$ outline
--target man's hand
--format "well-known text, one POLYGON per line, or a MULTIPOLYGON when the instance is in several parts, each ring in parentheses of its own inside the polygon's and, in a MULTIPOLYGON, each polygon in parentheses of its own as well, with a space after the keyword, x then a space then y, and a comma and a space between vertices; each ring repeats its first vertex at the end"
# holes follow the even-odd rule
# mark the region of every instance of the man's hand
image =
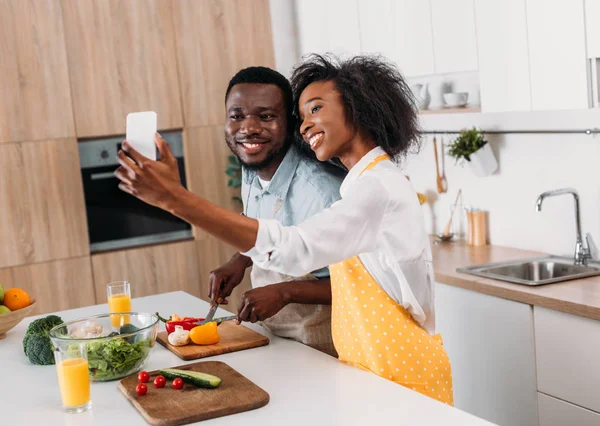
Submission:
POLYGON ((279 283, 253 289, 248 291, 243 294, 238 310, 238 322, 247 321, 253 323, 265 320, 275 315, 288 304, 286 293, 286 288, 289 283, 279 283))
POLYGON ((226 263, 220 267, 210 272, 209 281, 209 298, 213 304, 216 303, 225 305, 228 304, 226 297, 230 296, 232 292, 243 280, 246 268, 251 265, 251 260, 247 257, 237 253, 226 263))
POLYGON ((172 199, 175 191, 182 188, 177 162, 168 145, 160 136, 155 135, 155 139, 160 155, 160 161, 153 161, 141 155, 124 140, 122 147, 118 154, 118 161, 121 166, 114 173, 120 181, 119 188, 149 204, 162 208, 167 209, 168 201, 172 199))

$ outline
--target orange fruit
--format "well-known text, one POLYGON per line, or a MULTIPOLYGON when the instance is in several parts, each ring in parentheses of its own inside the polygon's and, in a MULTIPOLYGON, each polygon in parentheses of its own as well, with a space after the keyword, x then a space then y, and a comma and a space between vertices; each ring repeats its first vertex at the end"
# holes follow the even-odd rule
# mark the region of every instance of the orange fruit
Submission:
POLYGON ((30 305, 31 301, 29 294, 25 290, 17 288, 10 288, 5 291, 4 300, 3 304, 7 307, 12 311, 16 310, 21 309, 30 305))

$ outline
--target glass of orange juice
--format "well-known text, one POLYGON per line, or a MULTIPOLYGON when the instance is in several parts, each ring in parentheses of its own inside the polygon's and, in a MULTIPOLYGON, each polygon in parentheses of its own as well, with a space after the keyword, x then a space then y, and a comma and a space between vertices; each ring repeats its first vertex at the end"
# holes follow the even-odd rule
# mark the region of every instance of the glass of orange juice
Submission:
MULTIPOLYGON (((132 311, 131 296, 130 283, 126 281, 118 281, 107 284, 107 296, 110 313, 117 313, 130 312, 132 311)), ((111 315, 111 323, 113 327, 119 327, 130 322, 128 315, 111 315)))
POLYGON ((57 369, 58 380, 63 407, 68 413, 78 413, 86 411, 91 408, 90 384, 86 347, 85 342, 81 344, 72 344, 59 347, 54 353, 57 369))

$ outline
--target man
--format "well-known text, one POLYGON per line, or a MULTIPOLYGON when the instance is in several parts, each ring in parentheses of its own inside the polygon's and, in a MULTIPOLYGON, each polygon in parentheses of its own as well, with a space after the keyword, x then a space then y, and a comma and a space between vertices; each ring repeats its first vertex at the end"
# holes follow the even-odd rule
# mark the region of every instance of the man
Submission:
MULTIPOLYGON (((339 188, 346 172, 334 165, 318 162, 294 143, 295 120, 293 114, 293 99, 291 87, 286 78, 274 70, 262 67, 250 67, 240 71, 230 81, 225 97, 227 116, 225 139, 232 152, 241 160, 243 173, 242 194, 244 214, 253 218, 270 218, 279 220, 283 225, 295 225, 328 207, 340 198, 339 188)), ((238 312, 240 320, 259 322, 274 334, 296 340, 329 354, 336 356, 331 336, 331 291, 328 267, 303 277, 291 277, 253 266, 251 276, 253 289, 243 294, 238 312)), ((253 264, 249 258, 237 253, 231 260, 210 274, 210 297, 213 302, 227 304, 226 299, 242 280, 246 269, 253 264)))

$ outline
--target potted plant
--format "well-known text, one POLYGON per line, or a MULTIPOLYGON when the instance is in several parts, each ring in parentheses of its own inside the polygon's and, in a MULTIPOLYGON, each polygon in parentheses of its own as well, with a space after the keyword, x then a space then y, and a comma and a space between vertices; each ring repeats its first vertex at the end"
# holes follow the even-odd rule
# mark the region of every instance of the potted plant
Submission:
MULTIPOLYGON (((236 189, 240 187, 242 183, 242 166, 240 161, 237 156, 233 155, 228 156, 228 161, 225 172, 228 177, 227 186, 236 189)), ((232 199, 240 204, 240 206, 244 204, 241 198, 237 196, 233 196, 232 199)))
POLYGON ((461 130, 460 134, 448 147, 448 154, 455 159, 457 163, 462 164, 466 163, 469 164, 475 175, 481 177, 487 176, 495 172, 498 168, 498 164, 489 143, 484 138, 482 132, 474 128, 468 130, 466 129, 461 130))

